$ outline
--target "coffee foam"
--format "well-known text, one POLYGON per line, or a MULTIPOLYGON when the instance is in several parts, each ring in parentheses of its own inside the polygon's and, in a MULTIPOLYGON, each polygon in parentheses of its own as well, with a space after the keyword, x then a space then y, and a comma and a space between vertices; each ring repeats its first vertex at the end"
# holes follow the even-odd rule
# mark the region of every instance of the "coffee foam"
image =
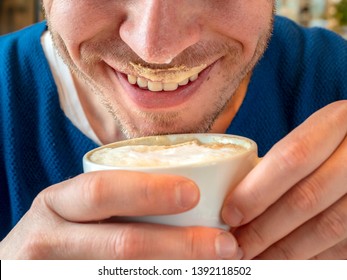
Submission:
POLYGON ((191 165, 200 164, 204 162, 209 162, 227 158, 240 154, 248 150, 240 145, 228 143, 227 144, 214 142, 215 143, 202 144, 196 140, 173 145, 140 145, 126 146, 111 148, 104 148, 96 151, 90 156, 90 160, 98 164, 122 167, 165 167, 185 165, 191 165))

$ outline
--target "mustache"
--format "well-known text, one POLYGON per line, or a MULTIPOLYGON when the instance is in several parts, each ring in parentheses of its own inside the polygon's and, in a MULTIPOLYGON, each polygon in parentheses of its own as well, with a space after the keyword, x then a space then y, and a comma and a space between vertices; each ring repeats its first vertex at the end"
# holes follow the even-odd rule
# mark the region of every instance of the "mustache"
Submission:
POLYGON ((82 43, 80 47, 80 56, 82 61, 87 64, 92 65, 99 62, 104 61, 112 62, 112 66, 116 67, 119 71, 124 71, 128 70, 130 66, 129 62, 153 69, 166 69, 175 67, 184 66, 191 68, 204 64, 210 64, 219 58, 227 54, 233 59, 237 59, 241 55, 242 46, 236 43, 222 43, 214 41, 201 41, 183 50, 179 55, 172 59, 170 63, 166 64, 156 64, 147 62, 141 58, 123 41, 119 38, 103 40, 93 40, 82 43))

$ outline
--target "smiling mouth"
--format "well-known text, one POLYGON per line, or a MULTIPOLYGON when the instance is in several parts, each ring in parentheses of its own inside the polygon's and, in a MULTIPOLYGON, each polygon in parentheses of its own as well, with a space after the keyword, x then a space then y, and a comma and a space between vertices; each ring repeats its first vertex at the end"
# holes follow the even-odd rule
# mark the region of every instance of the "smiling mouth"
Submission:
POLYGON ((141 65, 135 64, 130 62, 130 64, 134 69, 137 75, 127 74, 127 78, 128 82, 132 85, 137 85, 139 88, 153 92, 174 91, 178 89, 179 87, 187 85, 189 82, 193 82, 198 79, 200 73, 206 69, 207 65, 205 64, 195 67, 189 68, 185 66, 175 67, 167 69, 153 69, 145 67, 141 65))

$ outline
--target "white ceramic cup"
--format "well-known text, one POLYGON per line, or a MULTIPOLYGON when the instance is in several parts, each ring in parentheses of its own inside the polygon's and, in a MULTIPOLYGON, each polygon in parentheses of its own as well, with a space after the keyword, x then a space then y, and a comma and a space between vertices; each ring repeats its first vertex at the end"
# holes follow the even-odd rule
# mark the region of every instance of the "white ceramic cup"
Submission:
POLYGON ((84 172, 88 172, 102 170, 125 170, 146 172, 150 173, 173 174, 184 176, 191 179, 198 185, 200 192, 200 199, 198 205, 194 208, 184 213, 168 215, 129 217, 122 218, 129 221, 156 223, 179 226, 207 226, 228 229, 228 225, 224 224, 221 218, 221 208, 227 193, 233 189, 258 162, 257 147, 256 143, 252 140, 240 136, 221 134, 176 134, 178 135, 157 136, 153 136, 133 139, 117 142, 97 148, 87 153, 83 158, 83 166, 84 172), (100 164, 93 162, 90 158, 95 151, 106 148, 113 148, 132 145, 173 145, 190 141, 197 140, 202 143, 235 144, 245 148, 243 152, 229 155, 219 159, 207 160, 193 164, 185 164, 177 161, 177 165, 169 166, 145 167, 147 166, 135 167, 130 166, 125 167, 100 164))

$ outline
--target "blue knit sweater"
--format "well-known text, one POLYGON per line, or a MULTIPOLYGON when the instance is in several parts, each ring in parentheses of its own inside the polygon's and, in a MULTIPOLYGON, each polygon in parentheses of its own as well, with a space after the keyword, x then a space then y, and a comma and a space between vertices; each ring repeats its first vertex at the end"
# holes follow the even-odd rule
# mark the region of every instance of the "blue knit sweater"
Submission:
MULTIPOLYGON (((66 117, 60 108, 57 89, 40 43, 40 35, 47 29, 44 22, 6 36, 0 37, 0 240, 8 233, 29 208, 35 196, 44 188, 82 173, 82 155, 97 145, 79 131, 66 117)), ((274 33, 265 55, 255 68, 246 97, 239 111, 228 129, 227 133, 243 135, 254 139, 259 144, 259 154, 263 155, 277 142, 314 112, 336 100, 347 99, 347 42, 331 32, 320 29, 303 29, 287 19, 276 17, 274 33)))

